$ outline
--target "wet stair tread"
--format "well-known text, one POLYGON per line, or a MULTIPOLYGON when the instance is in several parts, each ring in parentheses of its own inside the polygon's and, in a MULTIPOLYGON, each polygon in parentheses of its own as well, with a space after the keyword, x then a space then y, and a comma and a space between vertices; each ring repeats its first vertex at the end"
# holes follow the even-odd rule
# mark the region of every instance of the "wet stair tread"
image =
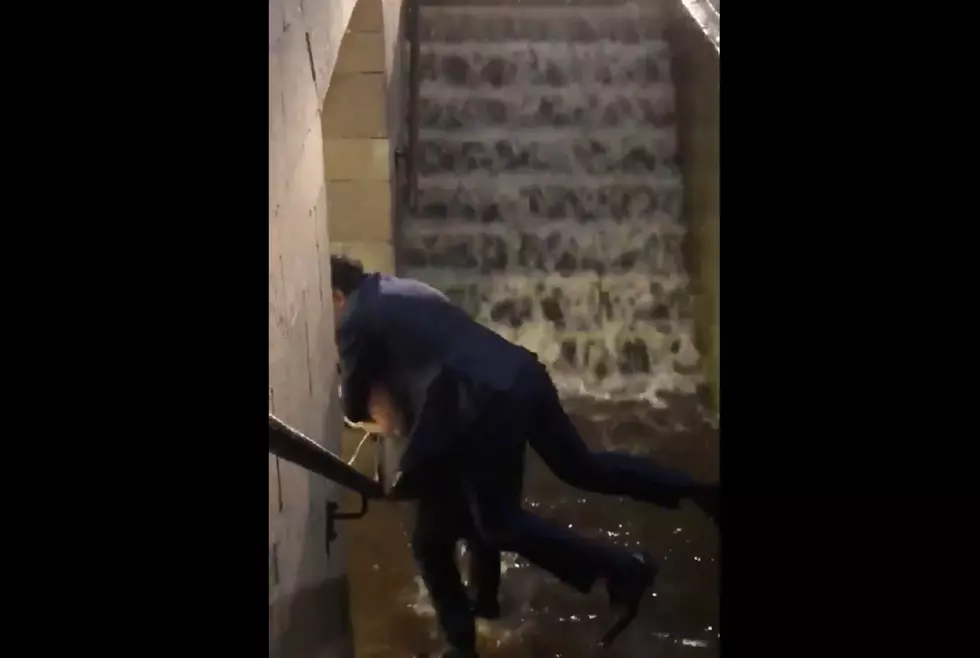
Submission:
MULTIPOLYGON (((443 218, 433 218, 417 217, 404 228, 404 233, 421 236, 511 236, 515 234, 532 235, 542 237, 568 230, 568 225, 575 218, 561 218, 531 222, 505 217, 500 222, 486 223, 457 217, 443 218)), ((613 217, 603 217, 587 222, 588 236, 597 241, 613 236, 623 235, 634 238, 642 235, 673 236, 684 236, 687 232, 687 227, 671 220, 668 216, 661 215, 662 222, 652 221, 640 224, 635 222, 624 222, 613 217)))

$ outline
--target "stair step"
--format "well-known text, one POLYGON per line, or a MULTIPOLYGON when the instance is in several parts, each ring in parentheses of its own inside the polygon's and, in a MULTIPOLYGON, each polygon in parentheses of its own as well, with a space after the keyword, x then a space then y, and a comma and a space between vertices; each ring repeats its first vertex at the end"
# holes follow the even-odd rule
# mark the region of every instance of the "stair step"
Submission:
POLYGON ((417 161, 418 171, 423 176, 450 173, 459 175, 484 172, 488 174, 513 174, 524 173, 605 175, 618 173, 641 174, 667 169, 677 172, 675 131, 669 130, 638 131, 622 129, 584 134, 579 128, 518 132, 502 130, 469 132, 421 131, 417 161))
POLYGON ((437 222, 418 222, 402 235, 400 247, 403 265, 413 268, 456 268, 462 271, 502 272, 511 273, 523 272, 540 276, 546 271, 567 275, 578 273, 621 274, 631 272, 666 273, 678 271, 683 265, 684 228, 676 222, 622 224, 611 220, 586 224, 553 222, 537 225, 499 223, 475 227, 471 224, 444 224, 437 222))
POLYGON ((598 274, 639 272, 664 274, 683 270, 683 237, 675 234, 662 235, 655 232, 629 237, 630 242, 597 241, 586 235, 576 234, 567 230, 543 236, 528 232, 515 231, 505 236, 490 233, 468 234, 441 233, 428 235, 410 234, 402 236, 400 248, 402 264, 409 268, 454 268, 461 272, 508 273, 524 272, 540 276, 542 272, 555 272, 566 275, 578 272, 594 272, 598 274))
POLYGON ((615 142, 635 135, 643 139, 659 138, 672 139, 671 135, 675 132, 672 125, 665 128, 650 127, 638 130, 633 124, 626 126, 605 126, 594 128, 588 128, 578 124, 557 125, 549 124, 540 126, 530 126, 525 128, 511 127, 506 125, 482 127, 474 129, 462 129, 420 128, 419 139, 474 142, 479 141, 497 142, 501 140, 514 139, 547 143, 565 140, 575 140, 585 138, 615 142))
POLYGON ((647 221, 640 223, 624 223, 609 217, 586 222, 578 222, 570 217, 525 224, 504 216, 494 223, 475 222, 460 218, 434 219, 414 218, 403 227, 403 234, 417 236, 449 235, 470 236, 485 234, 506 237, 512 236, 517 231, 538 236, 546 236, 561 232, 573 232, 587 229, 589 234, 597 238, 610 235, 629 236, 640 233, 645 234, 651 232, 666 235, 685 236, 689 229, 674 218, 661 216, 659 221, 647 221))
POLYGON ((677 0, 419 0, 419 4, 423 12, 452 11, 476 11, 494 9, 502 9, 510 11, 520 10, 524 11, 545 10, 576 9, 583 11, 622 11, 631 10, 643 12, 663 11, 670 8, 670 4, 677 0))
POLYGON ((590 85, 585 84, 556 90, 541 86, 531 87, 518 90, 486 85, 481 87, 463 87, 445 84, 439 81, 428 80, 420 83, 420 98, 434 101, 449 100, 496 100, 508 102, 529 98, 537 100, 546 97, 578 102, 607 102, 614 97, 639 98, 655 100, 661 99, 674 100, 674 86, 670 81, 639 84, 624 84, 611 88, 607 85, 594 84, 590 85))
POLYGON ((626 43, 636 43, 645 38, 653 38, 662 36, 666 23, 663 11, 657 5, 623 5, 608 7, 533 7, 496 5, 471 7, 423 7, 420 18, 420 36, 423 41, 454 43, 473 41, 541 41, 590 42, 605 39, 626 43))
POLYGON ((672 172, 668 175, 659 172, 653 175, 648 173, 600 175, 578 174, 562 174, 551 172, 537 172, 526 174, 494 174, 487 172, 476 172, 464 174, 458 174, 451 172, 420 176, 418 182, 421 193, 430 189, 441 189, 462 192, 468 191, 495 190, 501 194, 506 194, 508 190, 529 190, 540 189, 579 191, 585 194, 590 194, 590 190, 647 187, 656 187, 675 184, 680 178, 672 172))
POLYGON ((580 61, 589 61, 617 56, 627 60, 631 60, 650 55, 666 55, 670 47, 665 39, 651 38, 628 44, 606 39, 585 43, 569 43, 556 40, 479 42, 453 43, 439 42, 424 42, 420 44, 420 54, 423 56, 431 54, 489 58, 494 57, 524 57, 532 53, 535 58, 552 59, 571 62, 580 61))
POLYGON ((406 235, 400 248, 402 265, 411 268, 453 268, 462 272, 469 271, 487 274, 505 272, 523 272, 539 276, 542 271, 567 275, 575 273, 592 272, 597 274, 637 272, 668 274, 683 271, 684 259, 682 239, 674 236, 651 235, 648 239, 630 244, 584 245, 580 247, 566 231, 555 236, 565 238, 564 242, 555 245, 548 241, 552 236, 541 238, 529 233, 516 233, 508 240, 500 236, 484 233, 472 236, 444 234, 426 236, 406 235))
POLYGON ((460 218, 467 221, 489 223, 497 221, 540 222, 563 219, 587 222, 607 217, 618 221, 649 220, 658 221, 657 217, 680 218, 682 205, 682 181, 677 175, 656 172, 652 174, 605 176, 601 177, 524 175, 453 175, 423 176, 419 178, 417 216, 424 219, 460 218))
POLYGON ((486 87, 477 89, 449 86, 437 81, 428 81, 421 85, 418 113, 419 126, 424 130, 478 130, 497 129, 509 131, 525 129, 542 130, 552 128, 574 127, 579 130, 592 131, 614 128, 624 122, 640 130, 675 126, 673 86, 660 82, 649 86, 627 85, 612 87, 570 87, 558 90, 542 87, 523 89, 514 87, 497 89, 486 87))
POLYGON ((517 86, 524 88, 539 86, 557 89, 580 85, 595 86, 641 85, 671 82, 670 53, 665 41, 655 40, 633 45, 625 45, 602 42, 591 44, 536 43, 452 44, 423 44, 419 61, 421 82, 437 81, 447 86, 464 87, 476 90, 517 86))
MULTIPOLYGON (((490 277, 479 273, 439 267, 407 267, 405 276, 425 281, 443 291, 458 305, 477 318, 498 322, 503 319, 490 317, 491 306, 504 300, 526 297, 535 303, 561 310, 561 332, 567 336, 593 334, 607 322, 618 323, 625 329, 638 320, 644 324, 663 323, 660 328, 665 331, 669 325, 683 325, 690 322, 690 297, 687 288, 687 277, 681 272, 674 273, 624 272, 599 275, 592 270, 561 274, 554 272, 503 272, 490 277)), ((554 313, 542 312, 540 307, 529 314, 540 321, 553 322, 554 313)))

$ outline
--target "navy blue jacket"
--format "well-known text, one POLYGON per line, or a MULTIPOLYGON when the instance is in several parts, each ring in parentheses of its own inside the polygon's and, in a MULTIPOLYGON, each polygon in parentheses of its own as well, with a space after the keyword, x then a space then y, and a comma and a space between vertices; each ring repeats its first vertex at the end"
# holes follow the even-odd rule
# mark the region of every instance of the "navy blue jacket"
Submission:
POLYGON ((369 421, 367 403, 371 385, 377 383, 386 387, 410 427, 409 446, 421 457, 443 449, 479 415, 480 401, 495 393, 504 393, 510 390, 523 366, 537 359, 532 353, 508 341, 472 319, 461 309, 450 303, 443 294, 419 282, 372 274, 349 297, 336 331, 342 382, 341 394, 345 416, 353 422, 369 421))

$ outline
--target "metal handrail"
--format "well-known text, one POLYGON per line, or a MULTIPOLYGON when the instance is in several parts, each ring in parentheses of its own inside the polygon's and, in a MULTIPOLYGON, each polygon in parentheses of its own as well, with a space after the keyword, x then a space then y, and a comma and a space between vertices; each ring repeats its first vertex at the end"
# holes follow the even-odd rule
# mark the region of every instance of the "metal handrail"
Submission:
POLYGON ((383 498, 385 494, 381 483, 363 474, 334 454, 269 413, 269 453, 298 465, 359 494, 366 500, 383 498))

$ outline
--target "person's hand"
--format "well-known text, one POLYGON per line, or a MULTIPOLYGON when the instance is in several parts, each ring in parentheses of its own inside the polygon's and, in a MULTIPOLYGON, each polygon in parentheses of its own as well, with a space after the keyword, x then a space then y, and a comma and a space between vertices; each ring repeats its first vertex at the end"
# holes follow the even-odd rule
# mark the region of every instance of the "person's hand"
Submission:
POLYGON ((401 417, 396 408, 393 400, 385 388, 377 385, 371 387, 368 403, 368 410, 374 424, 383 435, 391 437, 400 435, 402 428, 401 417))

